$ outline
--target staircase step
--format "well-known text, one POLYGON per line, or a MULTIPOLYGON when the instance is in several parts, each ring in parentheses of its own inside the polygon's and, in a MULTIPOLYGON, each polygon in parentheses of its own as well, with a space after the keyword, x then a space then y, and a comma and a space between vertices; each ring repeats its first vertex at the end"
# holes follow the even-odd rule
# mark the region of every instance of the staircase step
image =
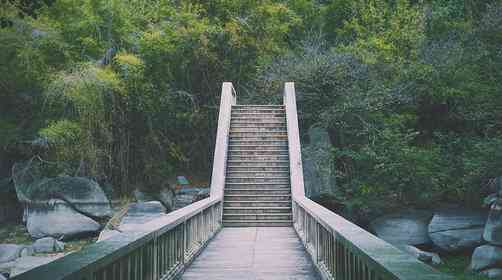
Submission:
POLYGON ((290 185, 289 182, 285 183, 259 183, 261 182, 255 183, 236 183, 226 182, 225 187, 227 189, 233 189, 260 188, 285 188, 290 189, 290 185))
POLYGON ((268 161, 258 160, 228 160, 227 163, 228 165, 237 167, 250 166, 263 166, 272 167, 279 166, 283 167, 284 166, 288 166, 289 168, 289 161, 287 160, 272 160, 268 161))
POLYGON ((255 123, 270 122, 277 122, 281 123, 286 122, 286 120, 285 115, 276 117, 274 116, 269 116, 259 117, 257 116, 262 115, 264 114, 260 114, 245 116, 241 116, 238 114, 234 114, 231 118, 231 122, 235 123, 244 122, 246 123, 251 122, 255 123))
POLYGON ((291 195, 287 194, 288 195, 282 194, 275 195, 273 194, 261 194, 257 195, 253 194, 245 194, 247 195, 240 194, 236 195, 230 194, 225 194, 223 199, 227 199, 231 201, 290 201, 291 197, 291 195))
POLYGON ((288 188, 268 188, 238 189, 226 188, 225 190, 225 194, 232 195, 290 195, 292 191, 288 188))
POLYGON ((284 112, 280 113, 267 112, 257 113, 240 113, 232 112, 231 115, 231 119, 243 119, 241 118, 247 119, 251 119, 270 120, 274 118, 282 119, 283 121, 286 117, 286 115, 284 112))
POLYGON ((227 176, 226 178, 226 182, 229 183, 246 183, 250 184, 261 183, 278 184, 276 183, 288 184, 290 179, 288 175, 288 177, 271 177, 273 176, 267 177, 239 177, 227 176))
POLYGON ((245 135, 230 135, 230 143, 237 142, 242 142, 246 141, 251 142, 263 142, 267 141, 271 142, 282 141, 288 141, 288 139, 287 135, 274 136, 266 135, 259 135, 255 136, 245 135))
POLYGON ((285 113, 285 109, 274 108, 260 109, 252 108, 249 108, 245 109, 232 109, 232 112, 235 114, 248 113, 266 113, 264 114, 273 113, 283 114, 285 113))
POLYGON ((284 149, 288 150, 288 145, 286 144, 264 144, 260 145, 244 144, 235 144, 231 143, 229 146, 229 150, 284 150, 284 149))
POLYGON ((288 220, 223 220, 223 226, 226 227, 288 227, 292 226, 292 221, 288 220))
POLYGON ((266 161, 277 161, 288 160, 290 156, 286 155, 235 155, 229 154, 228 156, 228 160, 232 161, 236 160, 245 161, 259 161, 257 160, 266 161))
POLYGON ((231 126, 239 125, 240 126, 286 126, 287 124, 286 120, 285 119, 277 120, 272 120, 262 119, 258 120, 240 119, 234 120, 236 119, 232 119, 231 122, 231 126))
POLYGON ((225 213, 239 214, 239 213, 243 214, 247 214, 272 213, 291 213, 292 209, 291 207, 225 207, 224 209, 225 213))
POLYGON ((232 123, 231 126, 231 131, 247 130, 254 129, 252 130, 269 131, 282 131, 286 130, 286 125, 284 124, 261 124, 251 123, 243 124, 239 123, 239 124, 232 123))
POLYGON ((247 171, 233 171, 227 170, 226 174, 227 178, 251 178, 249 177, 258 178, 284 178, 289 179, 290 177, 289 171, 253 171, 245 170, 247 171))
POLYGON ((289 152, 288 150, 231 150, 227 152, 229 156, 279 156, 288 156, 289 152))
POLYGON ((224 200, 224 208, 227 207, 291 207, 291 201, 289 200, 283 200, 275 201, 269 200, 265 201, 249 200, 226 200, 228 199, 224 200))
POLYGON ((238 214, 224 213, 223 216, 223 220, 246 220, 244 221, 251 220, 282 220, 280 221, 287 220, 292 220, 292 214, 290 213, 254 213, 238 214))
POLYGON ((239 172, 246 171, 263 172, 270 171, 283 172, 287 172, 289 175, 289 166, 284 165, 282 166, 263 166, 265 165, 257 166, 245 166, 233 165, 234 164, 227 166, 227 174, 230 172, 239 172))

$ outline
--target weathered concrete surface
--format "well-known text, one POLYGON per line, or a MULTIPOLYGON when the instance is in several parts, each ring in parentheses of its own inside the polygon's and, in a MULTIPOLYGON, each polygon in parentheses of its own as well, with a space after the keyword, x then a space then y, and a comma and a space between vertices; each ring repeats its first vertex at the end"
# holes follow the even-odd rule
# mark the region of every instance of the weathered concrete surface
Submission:
POLYGON ((215 280, 222 279, 237 279, 241 280, 262 279, 280 279, 289 280, 300 279, 304 280, 319 279, 314 267, 298 237, 292 227, 250 227, 248 228, 224 228, 193 263, 182 276, 182 280, 207 279, 215 280))

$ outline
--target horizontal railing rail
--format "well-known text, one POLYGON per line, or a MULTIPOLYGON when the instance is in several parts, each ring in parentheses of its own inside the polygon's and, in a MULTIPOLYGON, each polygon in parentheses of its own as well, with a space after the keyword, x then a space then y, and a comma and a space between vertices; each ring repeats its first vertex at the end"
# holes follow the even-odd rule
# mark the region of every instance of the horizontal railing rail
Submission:
POLYGON ((236 95, 231 83, 224 83, 222 90, 217 136, 212 175, 210 197, 187 206, 144 224, 134 231, 116 235, 108 239, 91 245, 80 251, 69 254, 48 264, 40 266, 11 278, 15 280, 145 280, 165 280, 178 278, 184 270, 203 249, 211 239, 222 227, 223 192, 225 181, 225 168, 227 156, 230 123, 231 107, 236 101, 236 95))
POLYGON ((11 278, 15 280, 57 280, 61 279, 90 280, 110 279, 114 280, 145 279, 173 279, 182 272, 186 265, 190 263, 196 254, 218 231, 221 227, 221 217, 222 205, 220 199, 207 198, 145 224, 136 231, 117 235, 103 241, 91 245, 78 252, 72 253, 64 257, 11 278))
POLYGON ((323 279, 350 280, 413 280, 454 279, 439 272, 408 254, 400 250, 311 200, 305 197, 304 185, 295 91, 293 83, 286 83, 284 93, 284 104, 286 108, 290 165, 290 174, 292 193, 293 225, 301 240, 323 279))

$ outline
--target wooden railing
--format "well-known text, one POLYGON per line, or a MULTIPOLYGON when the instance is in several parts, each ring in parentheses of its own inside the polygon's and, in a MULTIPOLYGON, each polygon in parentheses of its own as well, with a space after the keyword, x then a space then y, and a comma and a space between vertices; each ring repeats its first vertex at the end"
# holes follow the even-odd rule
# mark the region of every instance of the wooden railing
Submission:
POLYGON ((454 279, 437 271, 416 259, 329 210, 309 199, 305 195, 297 111, 294 83, 286 83, 284 91, 284 104, 286 108, 292 196, 293 219, 294 227, 323 279, 350 280, 383 280, 392 279, 411 280, 454 279))
POLYGON ((89 246, 78 252, 72 253, 51 263, 33 269, 12 278, 14 280, 141 280, 159 280, 176 279, 201 251, 222 226, 223 191, 225 179, 225 167, 228 147, 228 138, 230 123, 231 106, 235 103, 236 97, 231 83, 223 83, 217 137, 213 166, 210 197, 187 206, 143 225, 135 231, 117 235, 105 240, 89 246))

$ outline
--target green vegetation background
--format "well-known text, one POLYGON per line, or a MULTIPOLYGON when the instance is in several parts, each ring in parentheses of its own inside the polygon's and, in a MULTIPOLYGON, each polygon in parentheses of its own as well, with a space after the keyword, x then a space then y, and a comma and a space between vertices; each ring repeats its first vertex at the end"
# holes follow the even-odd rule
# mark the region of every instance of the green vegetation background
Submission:
POLYGON ((136 187, 155 188, 165 184, 176 171, 209 174, 215 135, 221 82, 233 81, 241 101, 261 103, 281 101, 280 92, 284 81, 296 81, 302 131, 314 125, 327 128, 333 145, 331 156, 336 165, 337 192, 334 198, 355 215, 365 217, 408 206, 429 206, 443 201, 479 207, 482 196, 490 191, 491 179, 502 174, 502 1, 448 0, 333 0, 329 1, 285 0, 238 1, 230 0, 199 1, 145 0, 55 0, 35 1, 5 0, 0 2, 0 112, 1 176, 8 176, 8 163, 38 155, 45 160, 56 163, 53 173, 88 176, 124 195, 136 187), (49 150, 23 149, 21 144, 34 140, 49 150))

